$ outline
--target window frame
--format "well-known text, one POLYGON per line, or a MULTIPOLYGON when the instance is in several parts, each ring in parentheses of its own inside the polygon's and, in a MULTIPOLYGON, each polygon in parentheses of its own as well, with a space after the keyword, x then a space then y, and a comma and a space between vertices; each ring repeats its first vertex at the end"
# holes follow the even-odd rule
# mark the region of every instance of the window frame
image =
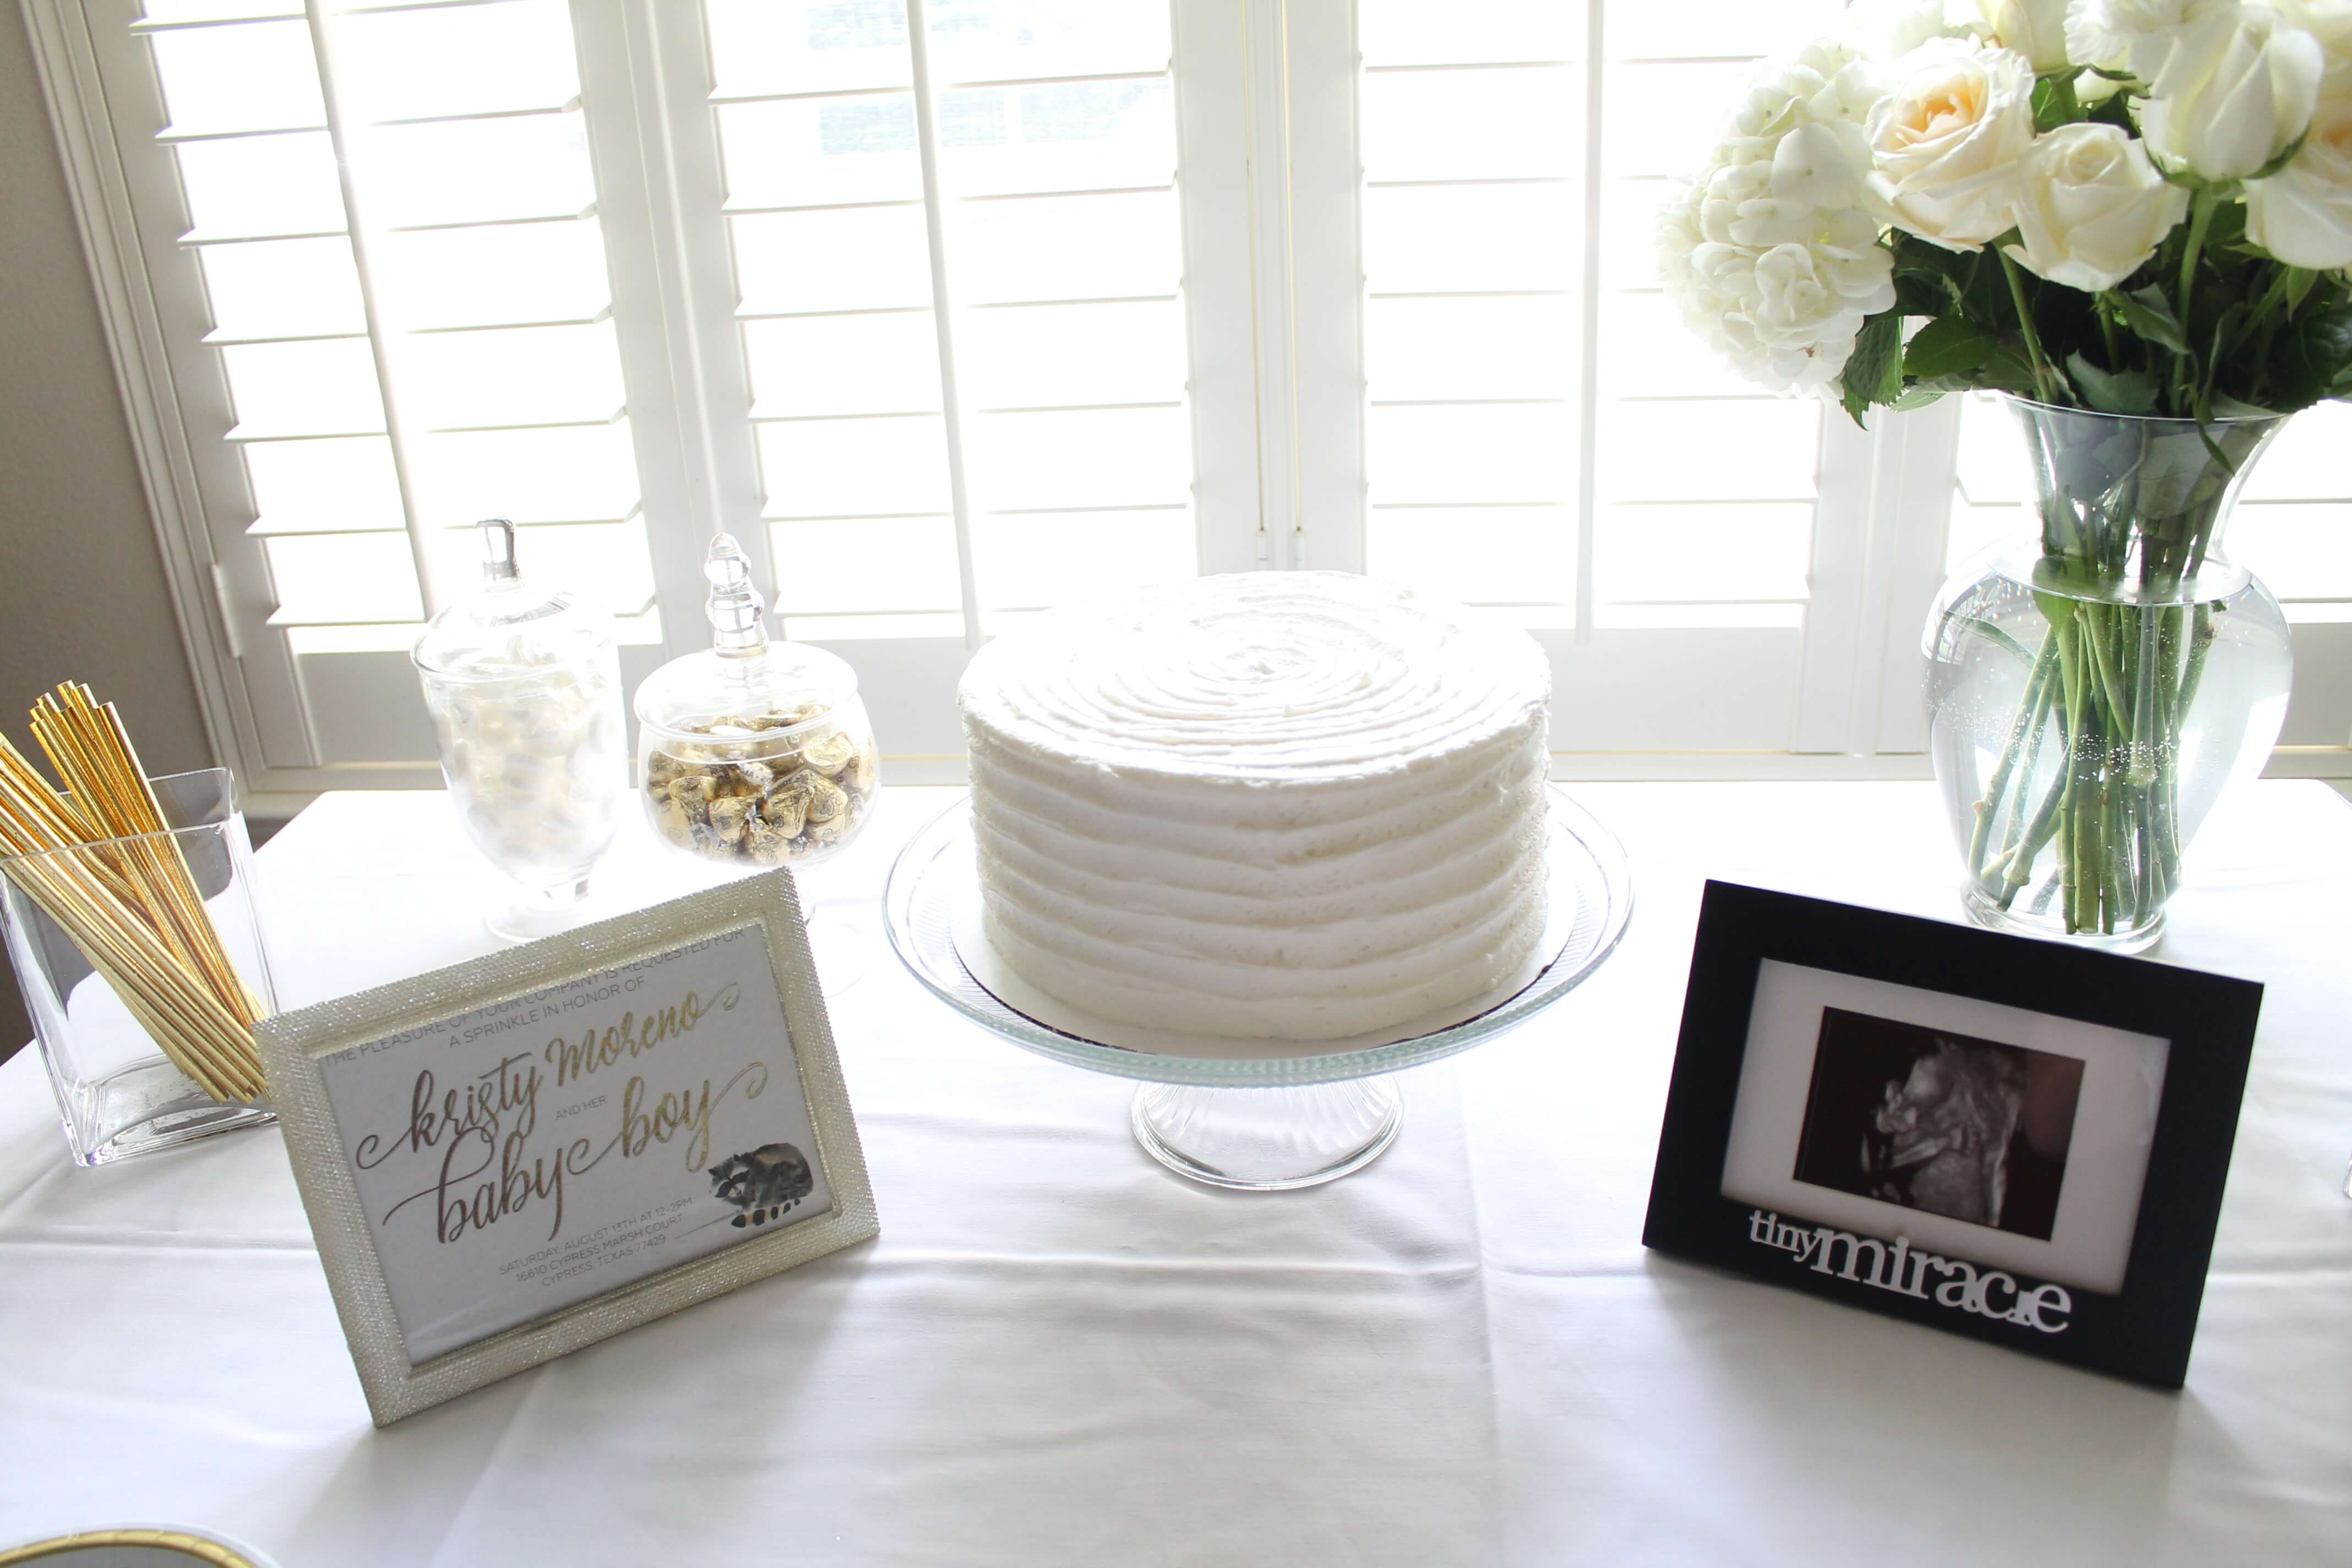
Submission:
MULTIPOLYGON (((1352 0, 1171 0, 1197 559, 1200 570, 1362 569, 1367 550, 1360 171, 1354 137, 1359 57, 1352 0)), ((22 0, 208 737, 253 799, 294 799, 325 788, 430 787, 439 780, 433 762, 323 763, 305 730, 300 668, 270 619, 267 570, 233 503, 247 485, 230 445, 226 377, 202 339, 208 312, 164 129, 161 89, 135 32, 136 0, 22 0)), ((701 6, 649 0, 569 0, 665 646, 635 650, 632 666, 701 647, 700 544, 721 521, 742 542, 763 584, 774 583, 740 337, 701 6)), ((1899 673, 1918 657, 1916 613, 1940 580, 1961 410, 1951 399, 1859 430, 1832 409, 1822 420, 1809 584, 1786 745, 1553 752, 1564 778, 1925 777, 1928 771, 1916 695, 1899 673)), ((849 645, 901 782, 952 782, 962 775, 952 684, 985 627, 972 586, 968 506, 958 491, 964 637, 875 639, 849 645)), ((1726 667, 1720 638, 1595 626, 1590 480, 1586 480, 1574 629, 1541 633, 1570 721, 1580 700, 1607 700, 1631 662, 1685 691, 1726 667)), ((1595 436, 1592 332, 1600 307, 1597 145, 1588 151, 1580 300, 1585 393, 1578 433, 1588 475, 1595 436)), ((2352 735, 2342 744, 2282 746, 2272 774, 2352 778, 2352 735)), ((932 148, 923 138, 936 321, 950 321, 932 148)), ((1598 122, 1591 93, 1605 68, 1599 0, 1584 7, 1587 132, 1598 122)), ((386 702, 414 696, 403 657, 373 682, 386 702)), ((2339 652, 2333 627, 2300 628, 2313 655, 2339 652)), ((926 0, 905 0, 919 38, 926 0)))

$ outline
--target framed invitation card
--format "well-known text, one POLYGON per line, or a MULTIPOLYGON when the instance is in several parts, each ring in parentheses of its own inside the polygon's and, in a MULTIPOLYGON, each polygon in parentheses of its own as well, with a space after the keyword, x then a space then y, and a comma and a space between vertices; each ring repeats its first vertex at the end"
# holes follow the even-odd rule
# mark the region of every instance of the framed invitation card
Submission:
POLYGON ((2263 988, 2250 982, 1951 924, 1711 881, 1706 892, 1643 1242, 1784 1286, 2161 1386, 2182 1384, 2212 1244, 2263 988))
POLYGON ((877 1234, 877 1215, 790 874, 781 869, 549 940, 268 1020, 257 1032, 296 1176, 377 1425, 877 1234))

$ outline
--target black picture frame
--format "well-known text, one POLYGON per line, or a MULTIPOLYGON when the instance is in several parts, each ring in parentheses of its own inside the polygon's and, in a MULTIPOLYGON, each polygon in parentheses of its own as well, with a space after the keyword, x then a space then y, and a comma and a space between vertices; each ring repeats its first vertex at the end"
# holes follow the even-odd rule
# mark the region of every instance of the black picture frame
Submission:
MULTIPOLYGON (((1712 880, 1705 891, 1643 1237, 1645 1247, 1763 1281, 2161 1388, 2182 1386, 2202 1298, 2263 994, 2259 983, 1984 930, 1712 880), (1993 1237, 1992 1227, 1921 1214, 1929 1203, 1909 1191, 1889 1202, 1810 1184, 1789 1167, 1800 1200, 1825 1211, 1885 1210, 1885 1224, 1865 1231, 1799 1208, 1771 1209, 1726 1194, 1727 1164, 1743 1094, 1760 1094, 1747 1060, 1766 962, 2038 1015, 2058 1030, 2083 1026, 2168 1042, 2145 1160, 2131 1215, 2119 1286, 2111 1290, 2051 1285, 2048 1276, 1971 1258, 1946 1243, 1910 1249, 1918 1226, 1984 1235, 1986 1247, 2042 1245, 1993 1237)), ((1802 1106, 1751 1110, 1750 1117, 1798 1115, 1800 1163, 1821 1092, 1818 1070, 1802 1106)), ((1811 1046, 1771 1046, 1777 1057, 1826 1060, 1829 1005, 1811 1046)), ((1887 1113, 1901 1117, 1916 1079, 1896 1084, 1883 1087, 1887 1113)), ((1990 1188, 2001 1193, 2006 1155, 1990 1188)), ((2071 1138, 2075 1106, 2063 1108, 2071 1138)))

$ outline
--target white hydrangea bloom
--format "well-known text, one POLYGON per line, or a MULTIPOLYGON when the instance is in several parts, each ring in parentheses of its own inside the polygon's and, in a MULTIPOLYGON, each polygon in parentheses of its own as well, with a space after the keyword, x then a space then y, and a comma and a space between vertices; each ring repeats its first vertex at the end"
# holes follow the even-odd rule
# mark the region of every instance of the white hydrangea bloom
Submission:
POLYGON ((1881 218, 1865 183, 1871 153, 1863 127, 1882 89, 1875 70, 1858 51, 1823 39, 1761 71, 1727 121, 1722 142, 1706 171, 1675 193, 1658 217, 1660 268, 1664 288, 1692 330, 1744 376, 1780 391, 1826 386, 1841 374, 1865 317, 1893 305, 1892 257, 1879 243, 1881 218))

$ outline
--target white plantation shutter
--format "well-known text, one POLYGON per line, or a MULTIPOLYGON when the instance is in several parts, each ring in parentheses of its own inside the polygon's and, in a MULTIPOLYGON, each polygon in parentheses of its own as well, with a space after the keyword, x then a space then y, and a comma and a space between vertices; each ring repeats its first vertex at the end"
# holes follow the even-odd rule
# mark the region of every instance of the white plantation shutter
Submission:
POLYGON ((897 0, 708 0, 714 113, 725 181, 724 221, 755 436, 756 484, 786 636, 868 645, 843 651, 898 672, 884 726, 910 752, 961 750, 945 696, 964 658, 998 616, 1063 603, 1110 584, 1191 574, 1196 568, 1177 138, 1169 8, 1152 0, 1041 0, 903 5, 897 0))
POLYGON ((144 7, 91 4, 89 35, 138 206, 140 248, 158 297, 158 323, 236 673, 229 725, 256 784, 428 779, 432 743, 404 654, 426 614, 475 583, 478 517, 503 513, 521 525, 523 560, 534 574, 583 584, 617 616, 633 673, 658 660, 661 634, 633 427, 614 332, 609 273, 567 8, 562 0, 499 0, 463 5, 153 0, 144 7))
MULTIPOLYGON (((1231 383, 1250 354, 1247 312, 1221 331, 1187 315, 1188 285, 1246 298, 1246 253, 1187 267, 1186 232, 1242 231, 1243 166, 1223 107, 1206 109, 1181 181, 1171 13, 1160 0, 183 0, 39 2, 62 75, 105 113, 152 307, 152 384, 184 433, 166 518, 186 531, 220 679, 204 683, 251 789, 430 781, 432 744, 404 656, 425 616, 473 583, 476 517, 515 517, 531 574, 585 586, 622 617, 629 678, 701 642, 702 543, 723 525, 750 549, 785 636, 833 642, 859 665, 893 755, 960 752, 950 691, 963 660, 993 622, 1111 586, 1200 570, 1195 488, 1250 461, 1246 385, 1218 436, 1195 434, 1192 387, 1231 383)), ((1239 75, 1234 16, 1193 5, 1192 97, 1212 106, 1239 75)))
MULTIPOLYGON (((1699 163, 1752 60, 1831 23, 1836 0, 1559 5, 1556 0, 27 0, 214 730, 251 790, 431 782, 433 751, 404 652, 433 605, 471 585, 477 516, 515 516, 533 571, 587 587, 623 617, 628 677, 704 642, 700 557, 714 527, 743 541, 785 636, 826 642, 858 668, 898 778, 955 766, 954 681, 972 646, 1024 615, 1124 584, 1253 568, 1370 570, 1490 607, 1530 628, 1552 656, 1564 769, 1631 775, 1918 771, 1917 627, 1948 561, 2014 508, 2023 469, 1962 399, 1862 430, 1819 400, 1762 396, 1711 362, 1657 291, 1652 216, 1670 177, 1699 163)), ((2309 415, 2268 461, 2238 547, 2289 599, 2304 658, 2288 737, 2312 772, 2352 760, 2352 685, 2335 679, 2352 622, 2352 552, 2340 543, 2342 409, 2309 415)))
MULTIPOLYGON (((1835 18, 1835 4, 1566 6, 1507 1, 1438 8, 1400 0, 1364 0, 1357 9, 1356 113, 1360 154, 1364 569, 1430 584, 1520 620, 1544 641, 1556 665, 1555 750, 1596 754, 1570 766, 1606 770, 1608 753, 1877 751, 1916 748, 1916 725, 1877 679, 1890 644, 1889 599, 1930 579, 1932 565, 1894 549, 1901 509, 1935 443, 1863 436, 1819 400, 1773 397, 1731 375, 1685 330, 1657 288, 1653 217, 1673 178, 1703 162, 1754 58, 1835 18)), ((1326 294, 1339 298, 1355 279, 1332 277, 1326 294)))

